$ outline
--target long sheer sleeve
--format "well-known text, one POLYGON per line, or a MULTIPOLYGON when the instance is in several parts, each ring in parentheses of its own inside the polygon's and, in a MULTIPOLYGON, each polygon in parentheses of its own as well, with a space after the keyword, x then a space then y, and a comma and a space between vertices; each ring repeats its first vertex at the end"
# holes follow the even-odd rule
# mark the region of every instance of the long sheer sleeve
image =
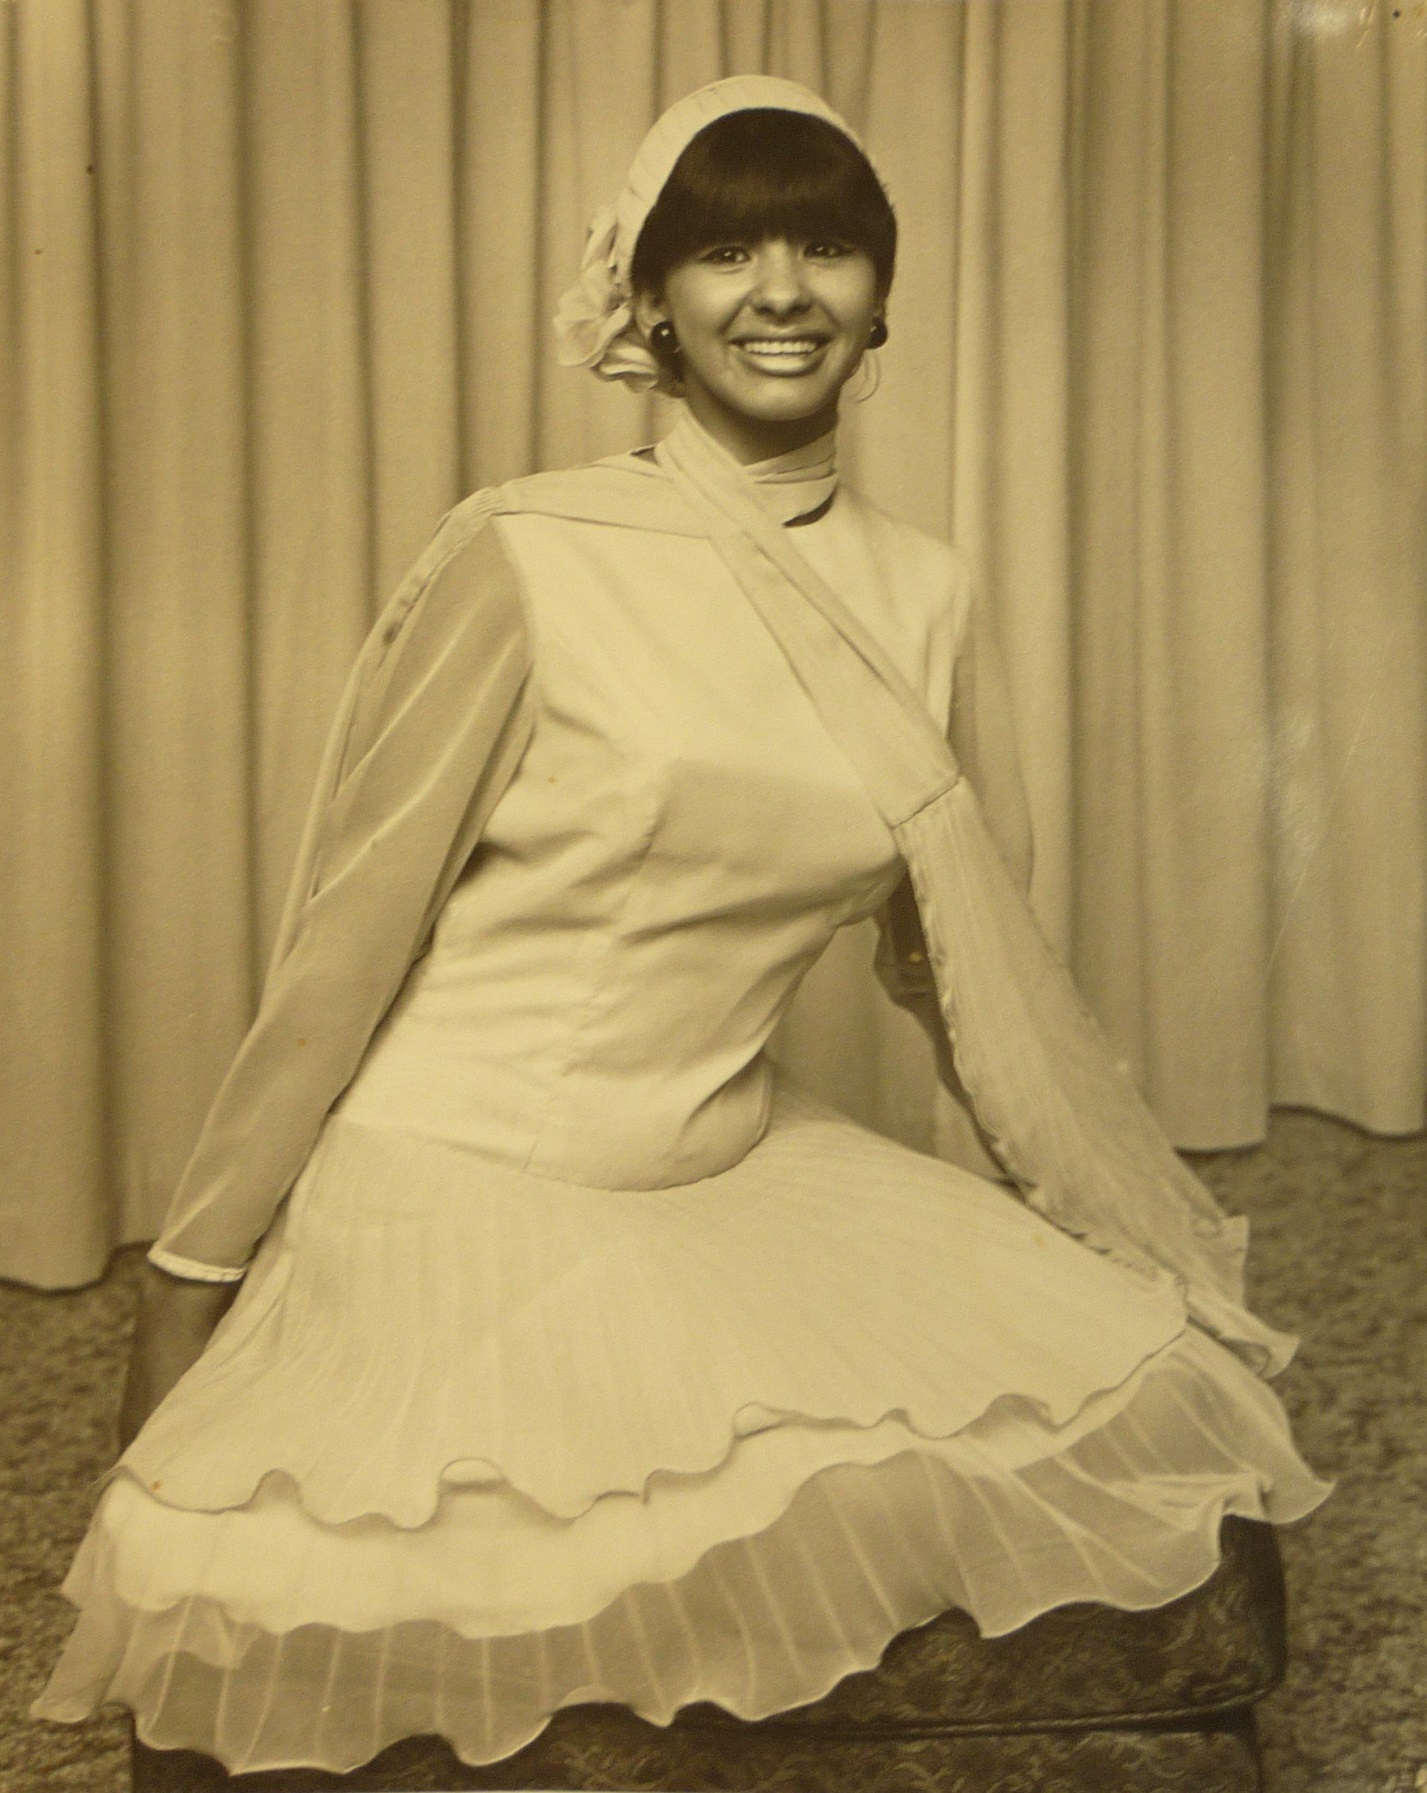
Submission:
POLYGON ((237 1280, 312 1149, 326 1113, 350 1080, 517 764, 529 735, 529 645, 517 577, 490 522, 495 501, 479 494, 450 515, 373 630, 353 670, 324 757, 259 1010, 213 1103, 150 1259, 162 1268, 197 1280, 237 1280))
POLYGON ((1033 866, 1033 837, 1008 689, 999 651, 984 602, 973 596, 956 659, 948 736, 954 755, 969 779, 993 838, 1022 894, 1029 893, 1033 866))

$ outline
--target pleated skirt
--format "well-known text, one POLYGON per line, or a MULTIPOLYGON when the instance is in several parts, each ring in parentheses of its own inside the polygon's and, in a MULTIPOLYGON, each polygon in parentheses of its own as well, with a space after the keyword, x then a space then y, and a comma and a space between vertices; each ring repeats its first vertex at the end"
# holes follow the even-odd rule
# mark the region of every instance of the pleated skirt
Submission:
POLYGON ((213 1754, 235 1771, 307 1765, 343 1772, 405 1735, 439 1733, 469 1762, 493 1761, 526 1745, 562 1705, 614 1700, 661 1724, 695 1700, 756 1719, 820 1697, 845 1674, 874 1665, 893 1636, 955 1605, 995 1635, 1069 1600, 1145 1609, 1176 1598, 1209 1577, 1224 1514, 1286 1522, 1307 1513, 1327 1492, 1296 1454, 1279 1400, 1245 1365, 1189 1322, 1172 1279, 1138 1277, 1063 1236, 995 1184, 896 1145, 783 1086, 766 1137, 731 1171, 671 1189, 620 1192, 552 1182, 446 1145, 334 1116, 210 1347, 157 1411, 111 1477, 64 1588, 81 1615, 35 1713, 74 1722, 108 1701, 130 1707, 145 1742, 213 1754))

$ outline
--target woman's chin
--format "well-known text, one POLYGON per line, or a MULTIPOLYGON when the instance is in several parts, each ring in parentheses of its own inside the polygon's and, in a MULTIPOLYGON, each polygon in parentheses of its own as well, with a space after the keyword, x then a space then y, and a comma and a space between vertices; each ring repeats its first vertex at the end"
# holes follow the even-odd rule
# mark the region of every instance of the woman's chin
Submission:
POLYGON ((706 409, 717 409, 732 426, 779 428, 822 421, 829 428, 835 420, 843 381, 824 378, 820 369, 801 377, 785 373, 763 376, 755 374, 706 397, 703 407, 694 403, 695 415, 706 409))

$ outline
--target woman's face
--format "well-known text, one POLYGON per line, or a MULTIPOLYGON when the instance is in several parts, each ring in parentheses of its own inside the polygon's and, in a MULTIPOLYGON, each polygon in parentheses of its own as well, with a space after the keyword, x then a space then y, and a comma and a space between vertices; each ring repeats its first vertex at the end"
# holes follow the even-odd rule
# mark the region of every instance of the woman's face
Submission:
POLYGON ((759 242, 732 242, 708 248, 670 270, 662 295, 640 295, 636 302, 637 318, 646 335, 659 320, 671 322, 680 348, 678 368, 687 401, 696 418, 742 462, 764 459, 810 442, 834 426, 840 390, 860 362, 879 303, 874 266, 865 251, 834 240, 795 241, 773 237, 759 242))

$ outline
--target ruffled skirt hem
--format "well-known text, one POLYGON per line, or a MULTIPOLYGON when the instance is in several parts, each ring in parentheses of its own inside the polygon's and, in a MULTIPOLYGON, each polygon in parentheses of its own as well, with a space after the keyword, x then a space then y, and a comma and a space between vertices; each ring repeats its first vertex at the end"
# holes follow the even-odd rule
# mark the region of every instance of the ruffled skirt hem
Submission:
MULTIPOLYGON (((83 1615, 35 1714, 72 1722, 108 1701, 132 1708, 142 1738, 156 1747, 199 1749, 238 1770, 304 1765, 345 1772, 403 1736, 438 1733, 469 1763, 496 1761, 529 1743, 564 1705, 613 1700, 660 1724, 691 1702, 712 1701, 740 1718, 761 1718, 820 1697, 847 1674, 875 1665, 894 1635, 958 1606, 988 1635, 1007 1633, 1054 1606, 1087 1599, 1135 1610, 1164 1604, 1205 1581, 1218 1561, 1218 1528, 1225 1513, 1285 1523, 1309 1511, 1327 1492, 1293 1452, 1276 1398, 1209 1340, 1193 1330, 1155 1365, 1120 1413, 1051 1456, 1008 1470, 972 1436, 904 1449, 880 1462, 833 1464, 809 1478, 762 1531, 722 1538, 677 1573, 628 1583, 592 1613, 560 1620, 553 1575, 539 1628, 500 1631, 452 1565, 465 1534, 472 1564, 482 1556, 477 1510, 452 1492, 428 1527, 408 1531, 381 1520, 339 1529, 325 1566, 303 1546, 334 1530, 304 1514, 293 1490, 274 1487, 257 1506, 235 1515, 177 1513, 125 1480, 112 1486, 66 1588, 83 1615), (262 1585, 245 1602, 234 1597, 234 1572, 263 1563, 262 1585), (423 1556, 449 1567, 445 1600, 436 1600, 423 1556), (1230 1406, 1224 1395, 1241 1375, 1259 1398, 1230 1406), (136 1538, 150 1585, 137 1586, 136 1538), (152 1554, 170 1528, 161 1574, 152 1554)), ((566 1611, 582 1615, 589 1590, 565 1586, 566 1611)), ((658 1501, 641 1503, 644 1530, 661 1531, 658 1501)), ((617 1550, 602 1580, 629 1573, 617 1550)))
POLYGON ((1069 1601, 1148 1609, 1185 1594, 1213 1573, 1222 1516, 1292 1521, 1326 1494, 1295 1453, 1281 1403, 1245 1364, 1191 1323, 1171 1279, 1134 1276, 1075 1243, 985 1181, 887 1142, 793 1092, 781 1091, 767 1138, 728 1173, 670 1190, 620 1192, 553 1184, 430 1142, 333 1121, 215 1340, 141 1433, 108 1486, 65 1587, 81 1617, 35 1714, 73 1722, 107 1701, 129 1706, 145 1742, 214 1755, 235 1771, 304 1765, 345 1772, 403 1736, 438 1733, 472 1764, 512 1755, 568 1704, 612 1700, 659 1724, 696 1701, 755 1719, 818 1699, 846 1674, 875 1665, 893 1636, 956 1606, 997 1635, 1069 1601))

